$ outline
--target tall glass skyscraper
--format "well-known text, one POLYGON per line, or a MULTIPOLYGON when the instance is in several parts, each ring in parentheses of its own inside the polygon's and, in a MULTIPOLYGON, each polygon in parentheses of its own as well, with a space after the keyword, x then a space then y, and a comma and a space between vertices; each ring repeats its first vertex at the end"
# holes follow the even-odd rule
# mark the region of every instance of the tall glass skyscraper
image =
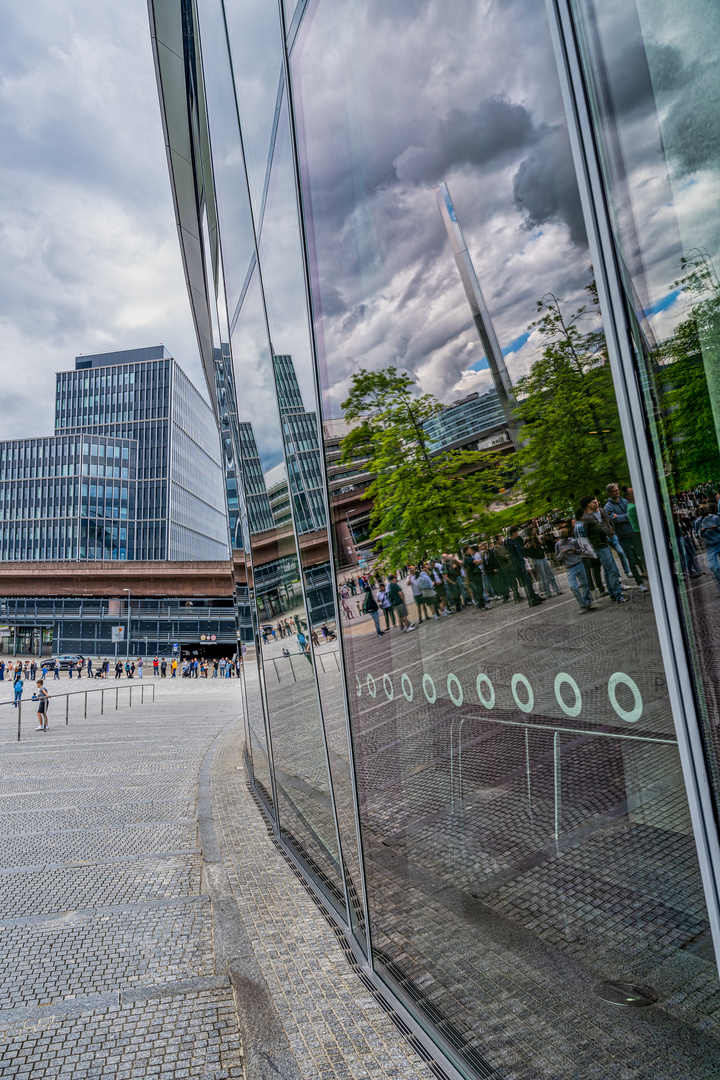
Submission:
POLYGON ((209 406, 164 346, 77 357, 75 370, 56 374, 56 436, 0 443, 0 559, 22 561, 60 559, 215 560, 229 558, 226 502, 217 426, 209 406))
POLYGON ((720 514, 720 227, 720 116, 714 47, 720 45, 720 7, 710 0, 557 0, 471 4, 221 0, 149 0, 160 99, 182 254, 203 364, 218 405, 217 355, 233 380, 237 436, 230 439, 253 628, 244 667, 246 750, 250 780, 276 835, 348 942, 375 991, 423 1044, 438 1076, 530 1080, 714 1078, 720 1070, 720 998, 715 950, 720 944, 720 514), (424 419, 453 401, 490 402, 501 369, 507 414, 521 422, 520 476, 505 506, 484 495, 502 455, 470 460, 444 442, 428 447, 424 419), (292 677, 267 626, 280 617, 318 636, 292 677), (377 599, 376 574, 399 570, 405 603, 419 625, 409 635, 377 599), (373 499, 364 554, 350 541, 366 491, 373 499), (362 574, 373 574, 371 597, 352 591, 362 574))

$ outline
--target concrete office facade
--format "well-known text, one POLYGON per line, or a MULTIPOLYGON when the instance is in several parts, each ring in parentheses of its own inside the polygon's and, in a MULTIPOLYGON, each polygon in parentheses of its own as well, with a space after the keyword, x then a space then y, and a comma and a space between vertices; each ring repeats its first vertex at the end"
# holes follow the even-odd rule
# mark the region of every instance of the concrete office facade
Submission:
MULTIPOLYGON (((600 431, 591 410, 580 434, 594 439, 598 464, 573 499, 619 482, 633 496, 647 584, 583 619, 569 590, 541 608, 495 604, 378 638, 369 618, 338 616, 337 667, 320 645, 289 679, 271 643, 256 633, 244 680, 248 763, 253 785, 278 836, 340 925, 366 974, 449 1076, 545 1078, 659 1074, 712 1077, 720 1066, 720 1020, 713 944, 719 941, 718 591, 714 539, 692 538, 683 522, 718 494, 718 297, 715 204, 720 187, 714 77, 706 46, 720 37, 716 4, 681 5, 673 0, 549 0, 544 4, 496 0, 449 13, 440 5, 293 3, 257 6, 246 0, 150 0, 152 34, 182 253, 209 386, 213 349, 224 349, 236 372, 238 422, 252 424, 254 476, 288 463, 275 357, 291 356, 305 409, 316 413, 322 433, 339 429, 354 373, 395 366, 445 402, 489 389, 481 348, 432 191, 447 180, 511 379, 557 379, 572 367, 607 386, 614 425, 600 431), (620 440, 621 455, 609 464, 606 435, 620 440), (644 1002, 648 1007, 630 1017, 617 1004, 644 1002)), ((327 565, 334 583, 353 570, 337 528, 337 439, 323 448, 326 521, 250 536, 245 554, 252 613, 264 579, 300 581, 304 620, 311 625, 310 582, 327 565)))

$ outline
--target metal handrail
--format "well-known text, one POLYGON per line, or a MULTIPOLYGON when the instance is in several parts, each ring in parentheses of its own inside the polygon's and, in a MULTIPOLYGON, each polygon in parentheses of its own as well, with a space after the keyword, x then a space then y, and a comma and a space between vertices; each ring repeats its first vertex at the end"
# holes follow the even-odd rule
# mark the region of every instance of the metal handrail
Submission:
MULTIPOLYGON (((132 706, 132 696, 133 686, 132 681, 129 686, 126 682, 122 686, 104 687, 52 695, 51 700, 66 699, 65 724, 69 725, 69 697, 84 695, 84 718, 87 718, 87 702, 88 694, 101 693, 101 702, 100 715, 104 715, 104 693, 115 688, 115 709, 118 710, 119 702, 119 691, 124 688, 129 690, 128 708, 132 706)), ((21 741, 22 698, 16 704, 14 700, 0 702, 0 706, 17 704, 18 714, 17 741, 21 741)), ((141 704, 144 704, 144 692, 146 686, 152 689, 152 701, 155 702, 155 683, 151 681, 142 681, 140 685, 141 691, 141 704)), ((33 699, 26 699, 27 702, 33 699)))

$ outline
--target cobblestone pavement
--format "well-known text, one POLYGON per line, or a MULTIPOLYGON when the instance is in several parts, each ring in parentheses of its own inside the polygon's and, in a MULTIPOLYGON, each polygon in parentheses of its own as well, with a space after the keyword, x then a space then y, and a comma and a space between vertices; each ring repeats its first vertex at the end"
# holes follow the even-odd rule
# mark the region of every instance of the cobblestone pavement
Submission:
MULTIPOLYGON (((240 695, 234 681, 158 681, 156 701, 115 710, 112 691, 102 717, 96 695, 84 715, 84 696, 75 685, 65 726, 64 699, 51 703, 48 732, 37 732, 25 709, 21 742, 16 741, 16 711, 0 705, 0 913, 2 981, 0 988, 0 1076, 18 1078, 223 1078, 281 1076, 283 1080, 352 1078, 412 1078, 432 1075, 350 967, 330 927, 273 844, 247 789, 241 763, 242 723, 236 723, 240 695)), ((65 680, 49 688, 54 694, 71 689, 65 680)), ((0 682, 0 701, 9 694, 0 682)))

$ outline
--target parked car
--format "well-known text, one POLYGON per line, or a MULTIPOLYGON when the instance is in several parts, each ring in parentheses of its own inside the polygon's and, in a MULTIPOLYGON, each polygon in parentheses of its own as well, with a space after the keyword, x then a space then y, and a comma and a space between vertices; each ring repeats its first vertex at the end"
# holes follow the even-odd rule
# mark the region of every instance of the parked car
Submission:
POLYGON ((71 664, 76 668, 79 661, 85 663, 85 658, 78 654, 75 655, 67 654, 66 654, 50 658, 50 667, 56 662, 61 670, 67 670, 71 664))

